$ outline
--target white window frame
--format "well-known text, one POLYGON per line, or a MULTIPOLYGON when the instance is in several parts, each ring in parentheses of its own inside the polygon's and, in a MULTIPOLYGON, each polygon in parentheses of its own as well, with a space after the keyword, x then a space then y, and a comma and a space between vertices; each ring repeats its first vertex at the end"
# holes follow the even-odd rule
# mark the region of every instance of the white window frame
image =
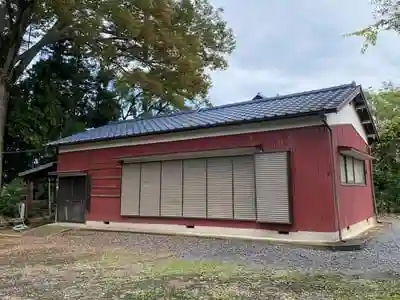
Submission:
POLYGON ((344 185, 366 185, 366 169, 364 160, 357 159, 353 157, 340 154, 340 173, 341 183, 344 185), (356 170, 357 166, 362 166, 362 170, 356 170), (360 178, 356 174, 363 174, 360 178))

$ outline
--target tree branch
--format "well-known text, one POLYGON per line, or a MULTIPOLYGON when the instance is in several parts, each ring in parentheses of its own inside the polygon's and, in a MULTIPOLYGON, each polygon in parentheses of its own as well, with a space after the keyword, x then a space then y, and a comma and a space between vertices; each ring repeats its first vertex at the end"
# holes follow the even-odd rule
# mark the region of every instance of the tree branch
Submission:
POLYGON ((4 32, 6 21, 6 5, 4 4, 0 4, 0 32, 4 32))
POLYGON ((62 21, 58 20, 48 31, 38 42, 23 53, 18 56, 16 60, 16 63, 13 74, 13 79, 17 79, 20 77, 27 67, 44 46, 52 44, 61 39, 65 31, 66 27, 63 27, 62 21))
POLYGON ((6 0, 6 4, 9 18, 9 25, 11 29, 14 24, 14 13, 13 9, 11 5, 11 0, 6 0))
POLYGON ((8 79, 11 79, 16 57, 20 48, 22 42, 23 36, 28 26, 32 11, 34 2, 30 1, 28 2, 23 2, 24 6, 20 3, 21 5, 19 8, 19 14, 16 19, 15 25, 10 30, 10 41, 9 47, 4 65, 2 66, 4 71, 8 74, 8 79))

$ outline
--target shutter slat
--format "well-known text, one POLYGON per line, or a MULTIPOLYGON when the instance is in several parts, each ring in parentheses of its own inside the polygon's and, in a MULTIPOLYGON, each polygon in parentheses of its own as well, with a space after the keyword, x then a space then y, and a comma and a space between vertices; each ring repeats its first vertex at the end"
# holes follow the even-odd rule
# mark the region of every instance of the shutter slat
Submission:
POLYGON ((173 217, 177 217, 182 215, 182 163, 181 159, 176 161, 166 161, 162 162, 162 166, 161 193, 161 216, 173 217))
POLYGON ((183 190, 183 217, 206 218, 206 174, 206 159, 188 159, 183 162, 184 171, 183 172, 183 183, 184 181, 183 190))
POLYGON ((254 161, 252 156, 242 156, 233 158, 233 162, 234 192, 234 219, 251 220, 255 220, 256 216, 255 210, 255 195, 254 188, 255 190, 254 177, 254 161))
POLYGON ((257 220, 261 222, 274 223, 291 224, 290 215, 288 175, 288 152, 277 152, 275 153, 264 153, 256 155, 256 184, 257 206, 257 220))
POLYGON ((135 216, 139 215, 139 207, 140 175, 140 164, 127 164, 122 166, 121 200, 121 215, 128 216, 135 216))
POLYGON ((160 214, 160 162, 153 162, 149 163, 141 163, 141 178, 140 201, 140 216, 159 216, 160 214))
POLYGON ((232 159, 228 157, 229 158, 211 158, 207 160, 207 207, 208 209, 207 214, 208 218, 216 219, 221 218, 228 218, 232 219, 233 217, 232 171, 232 159))

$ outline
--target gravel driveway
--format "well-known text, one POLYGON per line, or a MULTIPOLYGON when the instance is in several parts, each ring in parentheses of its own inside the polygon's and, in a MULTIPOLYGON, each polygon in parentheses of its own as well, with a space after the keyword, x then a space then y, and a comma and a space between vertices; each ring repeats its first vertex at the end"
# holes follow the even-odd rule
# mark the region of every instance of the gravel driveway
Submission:
POLYGON ((323 250, 316 250, 292 248, 274 245, 267 245, 261 242, 246 242, 237 240, 225 241, 220 240, 204 241, 195 241, 196 245, 188 247, 189 240, 185 243, 184 250, 181 255, 184 258, 195 259, 199 258, 212 259, 219 259, 252 264, 262 266, 267 266, 277 269, 290 269, 308 272, 332 272, 350 275, 358 275, 364 278, 383 278, 396 276, 400 276, 400 220, 394 220, 390 226, 374 239, 368 243, 367 247, 361 251, 347 252, 335 252, 323 250))
POLYGON ((400 253, 398 245, 400 241, 400 221, 396 221, 364 250, 355 252, 338 252, 298 249, 256 242, 126 233, 72 230, 49 238, 35 235, 21 238, 0 238, 0 299, 47 299, 51 300, 78 299, 133 299, 252 299, 353 299, 352 295, 359 295, 363 299, 399 299, 390 297, 400 296, 400 253))
MULTIPOLYGON (((347 275, 359 276, 363 278, 393 278, 393 276, 400 276, 400 220, 394 220, 392 224, 373 240, 369 242, 368 246, 361 251, 347 252, 334 252, 326 250, 319 250, 292 248, 286 246, 274 245, 256 241, 230 240, 187 237, 121 233, 117 235, 113 233, 104 233, 112 239, 106 239, 105 243, 110 243, 121 247, 135 249, 139 248, 145 251, 168 251, 183 259, 194 260, 200 259, 229 261, 258 267, 267 267, 279 270, 291 270, 305 272, 332 272, 347 275)), ((85 237, 85 243, 91 243, 89 235, 85 237)), ((93 239, 98 239, 96 234, 93 239)))

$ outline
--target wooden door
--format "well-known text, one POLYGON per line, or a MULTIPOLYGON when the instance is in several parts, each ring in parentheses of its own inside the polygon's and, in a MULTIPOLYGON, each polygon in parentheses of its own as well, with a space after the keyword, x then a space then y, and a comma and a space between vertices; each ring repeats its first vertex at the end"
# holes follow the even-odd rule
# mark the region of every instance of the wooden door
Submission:
POLYGON ((85 176, 76 176, 72 177, 59 177, 59 185, 57 205, 57 222, 64 222, 85 223, 85 214, 86 206, 88 199, 88 178, 85 176))

